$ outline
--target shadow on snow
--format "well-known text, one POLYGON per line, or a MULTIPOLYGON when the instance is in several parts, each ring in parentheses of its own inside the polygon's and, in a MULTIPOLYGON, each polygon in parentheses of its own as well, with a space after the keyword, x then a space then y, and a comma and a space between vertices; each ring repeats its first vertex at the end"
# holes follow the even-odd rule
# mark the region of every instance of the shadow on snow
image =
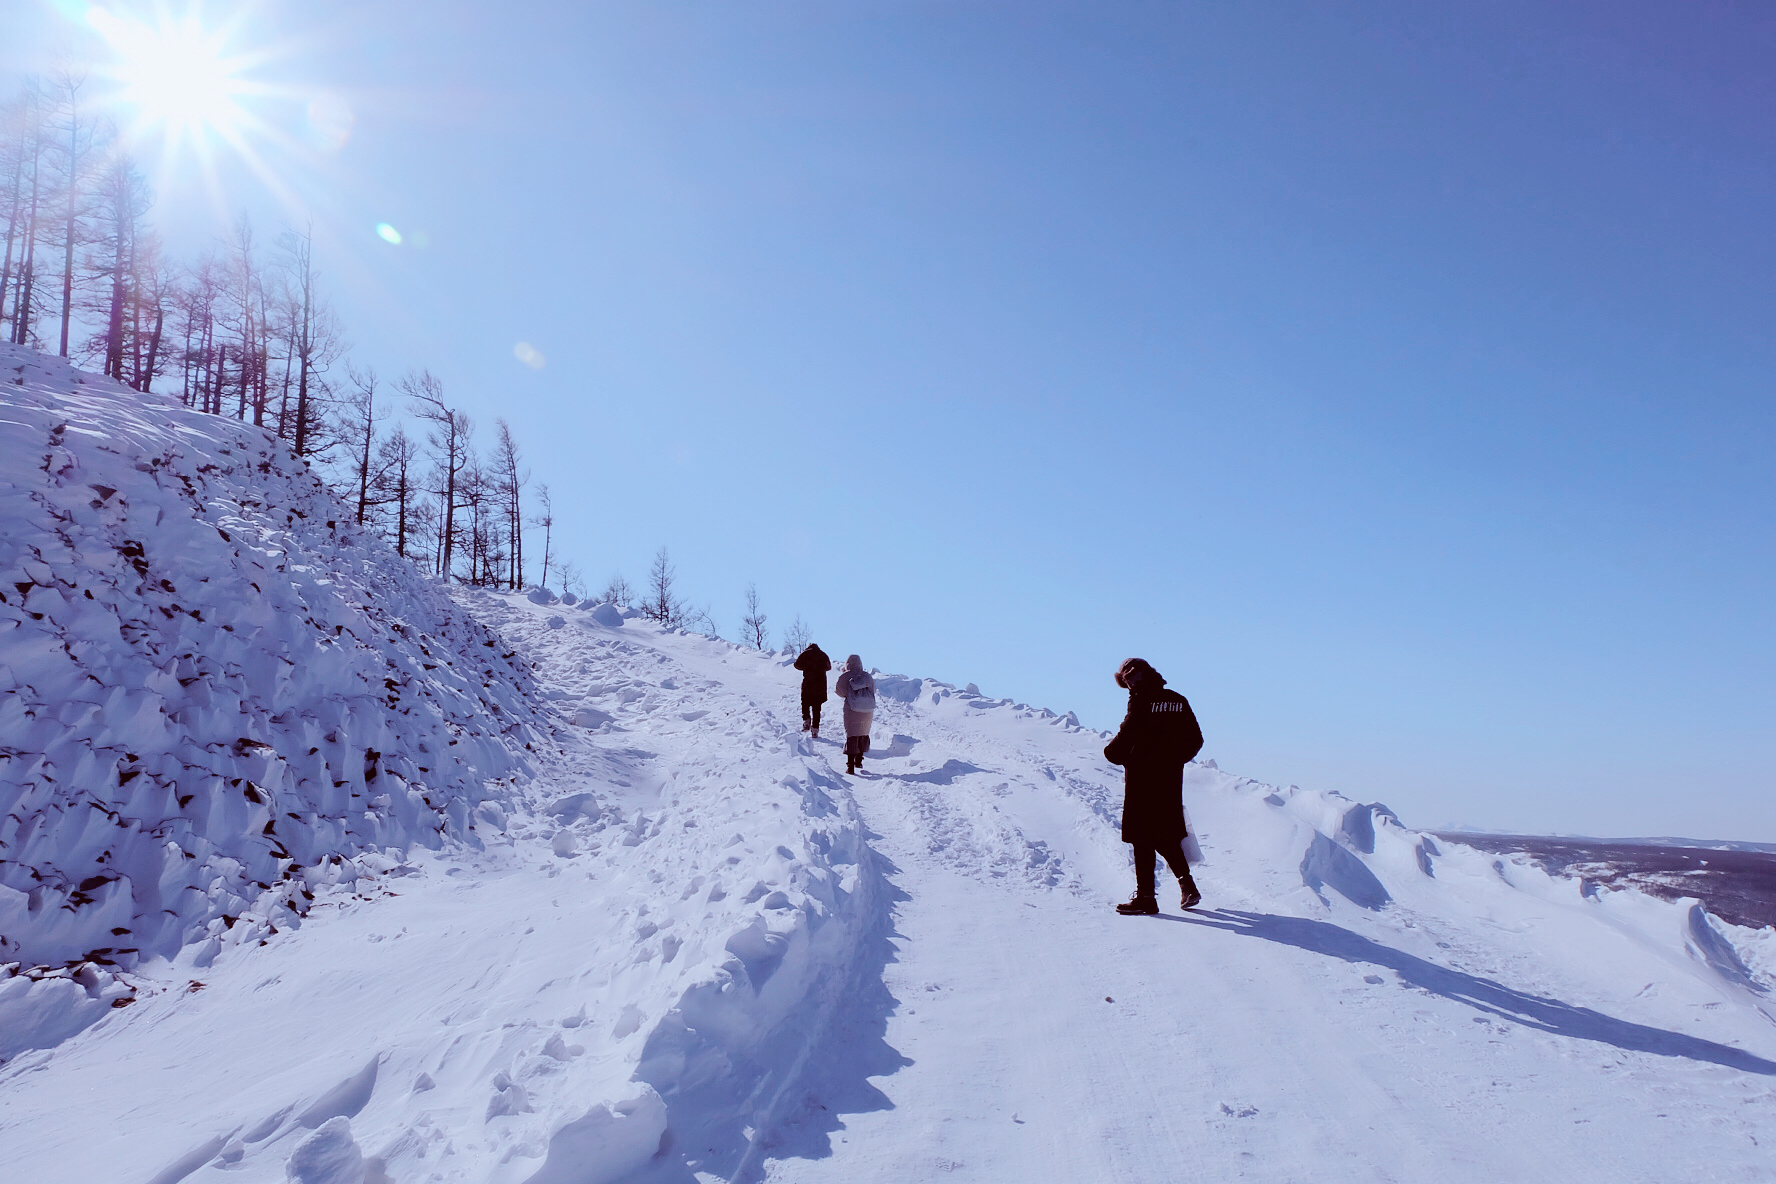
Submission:
POLYGON ((1684 1058, 1763 1075, 1776 1075, 1776 1063, 1731 1046, 1610 1017, 1594 1010, 1509 988, 1492 980, 1449 969, 1369 939, 1338 926, 1322 921, 1232 910, 1216 910, 1160 918, 1262 939, 1341 959, 1354 964, 1368 964, 1393 970, 1403 983, 1521 1025, 1559 1036, 1598 1042, 1629 1051, 1684 1058))

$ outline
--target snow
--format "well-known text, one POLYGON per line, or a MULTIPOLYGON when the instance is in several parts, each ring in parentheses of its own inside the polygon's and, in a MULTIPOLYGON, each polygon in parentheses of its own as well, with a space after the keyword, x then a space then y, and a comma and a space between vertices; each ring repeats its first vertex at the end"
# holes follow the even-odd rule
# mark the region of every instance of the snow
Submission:
MULTIPOLYGON (((107 1007, 127 997, 112 973, 201 944, 196 964, 295 924, 315 890, 387 869, 381 851, 467 838, 497 814, 507 782, 527 770, 525 747, 539 737, 528 671, 513 653, 379 541, 355 529, 306 467, 267 433, 137 393, 17 346, 0 347, 0 659, 0 959, 38 978, 64 963, 83 962, 87 1002, 107 1007)), ((74 1020, 25 1022, 19 1013, 91 1012, 56 978, 26 990, 15 980, 0 986, 0 1057, 61 1036, 74 1020)))
POLYGON ((839 775, 840 741, 802 735, 790 656, 759 653, 562 597, 444 590, 415 578, 373 540, 319 523, 339 517, 300 466, 252 428, 177 411, 21 353, 0 358, 28 380, 3 399, 5 565, 0 661, 29 711, 0 724, 11 795, 0 883, 118 866, 117 882, 53 923, 26 907, 0 929, 34 958, 0 981, 0 1159, 19 1180, 589 1183, 624 1181, 1160 1180, 1764 1180, 1776 1128, 1776 930, 1734 927, 1691 902, 1603 888, 1409 829, 1383 806, 1192 764, 1185 785, 1203 908, 1133 919, 1109 911, 1133 879, 1115 829, 1119 775, 1075 717, 881 670, 866 774, 839 775), (474 754, 425 773, 426 809, 379 806, 350 755, 370 746, 415 786, 420 744, 474 754), (289 856, 278 855, 244 803, 190 811, 169 802, 250 763, 289 856), (128 919, 133 955, 89 958, 87 913, 128 919), (189 905, 158 927, 146 920, 142 867, 189 905), (100 800, 109 829, 28 821, 100 800), (361 689, 391 660, 407 678, 399 707, 361 689), (209 663, 206 684, 151 679, 182 652, 209 663), (276 756, 217 743, 239 721, 276 756), (224 727, 215 700, 190 702, 194 685, 231 687, 224 727), (246 896, 231 860, 276 874, 246 896), (123 537, 142 542, 151 579, 116 550, 123 537), (305 748, 330 728, 350 735, 313 756, 305 748), (247 578, 277 612, 257 615, 247 578))

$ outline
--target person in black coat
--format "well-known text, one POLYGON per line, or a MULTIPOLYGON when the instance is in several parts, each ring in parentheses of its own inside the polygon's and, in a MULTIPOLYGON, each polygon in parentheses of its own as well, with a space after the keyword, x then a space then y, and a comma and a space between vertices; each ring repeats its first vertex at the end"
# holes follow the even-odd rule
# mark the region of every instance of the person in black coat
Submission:
POLYGON ((1152 915, 1159 912, 1155 894, 1155 856, 1162 856, 1181 884, 1182 908, 1189 909, 1202 900, 1181 848, 1186 832, 1182 801, 1182 767, 1200 752, 1204 739, 1189 703, 1181 694, 1165 689, 1166 681, 1147 661, 1132 657, 1115 672, 1116 683, 1129 691, 1129 710, 1116 736, 1103 751, 1108 762, 1124 767, 1125 793, 1121 838, 1133 847, 1137 883, 1134 898, 1115 907, 1123 915, 1152 915))
POLYGON ((822 707, 827 697, 826 674, 833 668, 830 659, 815 643, 810 643, 794 662, 794 667, 802 672, 801 702, 803 719, 802 731, 810 731, 818 739, 822 707))

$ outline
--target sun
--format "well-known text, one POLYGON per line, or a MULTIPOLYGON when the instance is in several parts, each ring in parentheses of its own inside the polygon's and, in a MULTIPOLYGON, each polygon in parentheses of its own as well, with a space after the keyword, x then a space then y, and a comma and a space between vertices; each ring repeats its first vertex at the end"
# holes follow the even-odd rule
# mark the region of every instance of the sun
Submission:
POLYGON ((237 145, 253 119, 241 100, 256 89, 244 75, 250 59, 229 51, 230 28, 206 29, 194 13, 177 18, 163 10, 152 24, 116 15, 95 5, 86 12, 87 23, 107 41, 114 58, 107 72, 117 86, 117 98, 135 113, 135 132, 161 131, 170 148, 189 138, 201 148, 212 135, 237 145))

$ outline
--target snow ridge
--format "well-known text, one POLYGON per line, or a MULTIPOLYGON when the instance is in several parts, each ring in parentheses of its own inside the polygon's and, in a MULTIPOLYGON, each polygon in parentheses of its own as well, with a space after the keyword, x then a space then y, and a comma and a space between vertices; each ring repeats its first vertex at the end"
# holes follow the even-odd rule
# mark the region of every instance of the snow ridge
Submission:
POLYGON ((597 604, 557 605, 544 593, 524 597, 467 593, 465 602, 534 660, 556 708, 579 725, 526 791, 529 821, 515 819, 508 833, 515 853, 544 837, 557 857, 596 856, 602 869, 585 873, 600 880, 640 860, 645 898, 635 901, 636 931, 649 939, 639 955, 658 983, 638 999, 630 987, 608 1005, 629 1075, 601 1086, 605 1098, 584 1115, 549 1130, 545 1165, 526 1184, 607 1177, 570 1174, 594 1159, 638 1169, 651 1161, 730 1179, 752 1179, 799 1098, 817 1049, 847 1009, 878 987, 893 903, 885 866, 870 846, 850 788, 777 711, 777 696, 761 699, 747 683, 783 679, 787 662, 722 641, 655 627, 597 604), (641 1127, 643 1119, 653 1142, 622 1136, 633 1158, 606 1146, 623 1127, 641 1127), (650 747, 644 752, 624 740, 638 733, 650 747))
MULTIPOLYGON (((539 735, 529 672, 516 655, 373 535, 356 528, 318 479, 273 435, 244 423, 189 411, 169 397, 142 394, 21 347, 0 346, 0 690, 0 966, 0 1033, 10 1007, 50 1008, 46 990, 83 1015, 129 998, 114 972, 200 942, 204 958, 295 924, 318 888, 393 865, 377 853, 474 838, 527 767, 526 750, 539 735)), ((0 1058, 18 1050, 0 1035, 0 1058)))

